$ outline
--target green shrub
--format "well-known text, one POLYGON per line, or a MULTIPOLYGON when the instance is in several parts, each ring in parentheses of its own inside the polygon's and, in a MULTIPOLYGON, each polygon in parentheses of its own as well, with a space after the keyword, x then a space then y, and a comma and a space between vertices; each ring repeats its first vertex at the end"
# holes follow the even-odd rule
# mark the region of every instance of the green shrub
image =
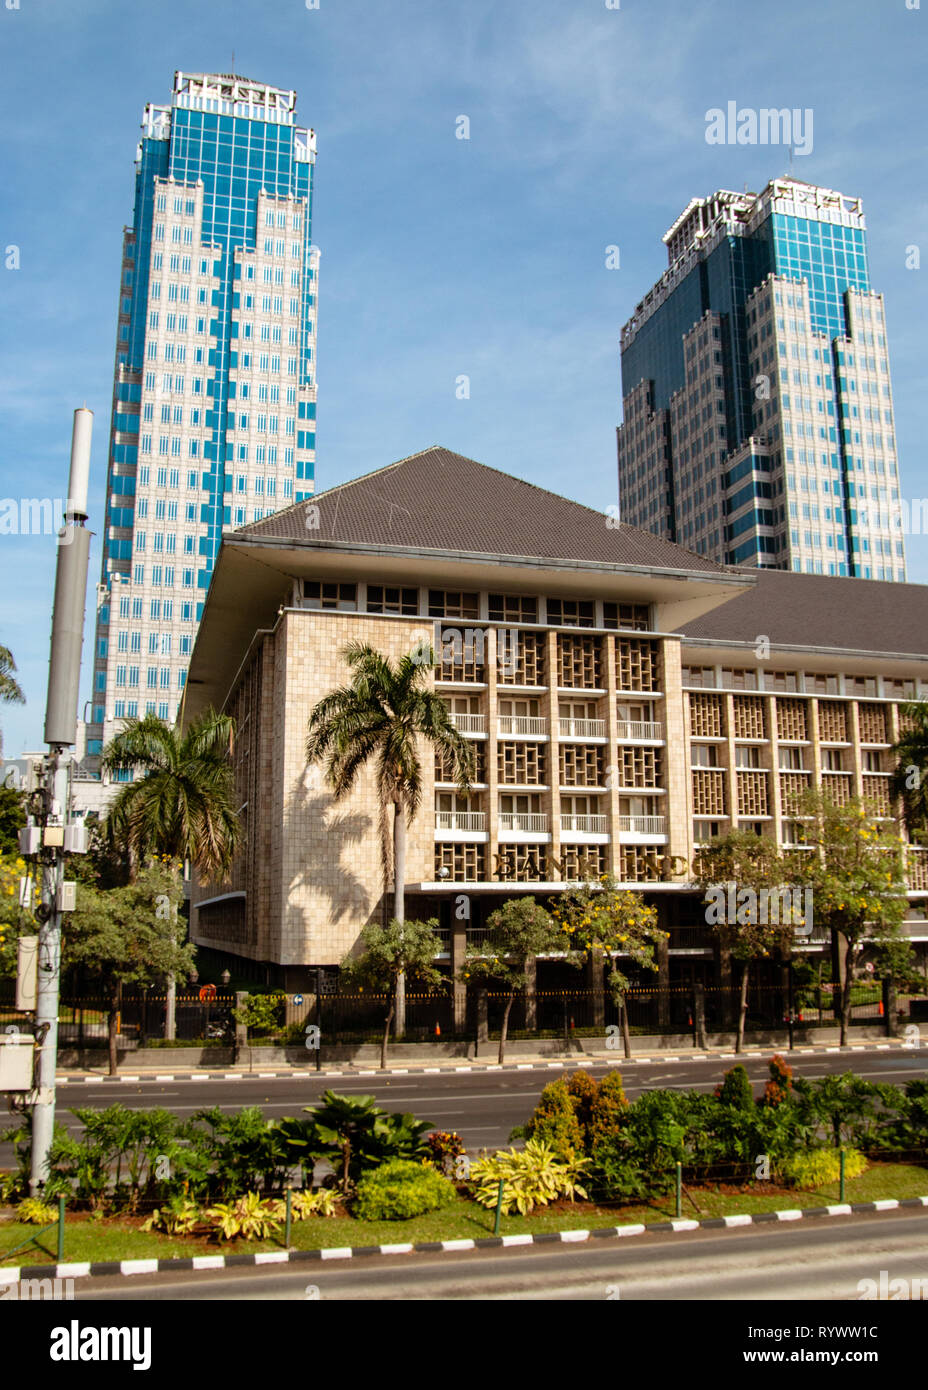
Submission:
POLYGON ((166 1205, 155 1209, 142 1226, 142 1231, 163 1231, 169 1234, 188 1234, 194 1231, 204 1220, 196 1203, 187 1197, 173 1196, 166 1205))
POLYGON ((581 1068, 568 1075, 566 1082, 567 1090, 585 1141, 593 1110, 599 1092, 599 1085, 594 1077, 581 1068))
POLYGON ((546 1086, 542 1091, 538 1104, 528 1124, 524 1129, 524 1137, 550 1145, 554 1152, 564 1160, 570 1160, 584 1153, 584 1136, 566 1080, 561 1078, 546 1086))
POLYGON ((56 1222, 58 1218, 57 1208, 38 1199, 28 1197, 20 1201, 16 1209, 16 1219, 21 1222, 43 1226, 48 1226, 56 1222))
POLYGON ((220 1239, 233 1239, 237 1237, 265 1240, 277 1234, 282 1224, 281 1203, 271 1200, 262 1199, 258 1192, 249 1192, 232 1203, 219 1203, 203 1212, 204 1219, 214 1228, 220 1239))
POLYGON ((495 1207, 499 1199, 499 1183, 503 1180, 503 1198, 501 1210, 506 1214, 514 1207, 524 1215, 561 1197, 588 1196, 578 1180, 588 1167, 588 1160, 583 1158, 562 1159, 550 1144, 531 1138, 523 1150, 499 1151, 472 1164, 471 1179, 475 1201, 486 1207, 495 1207))
MULTIPOLYGON (((777 1161, 776 1170, 779 1180, 788 1186, 803 1189, 811 1189, 838 1182, 840 1177, 840 1151, 833 1148, 821 1148, 802 1153, 795 1154, 777 1161)), ((868 1164, 864 1156, 855 1148, 846 1148, 845 1153, 845 1173, 847 1177, 858 1177, 867 1170, 868 1164)))
POLYGON ((675 1162, 687 1159, 686 1140, 689 1127, 690 1098, 684 1093, 667 1090, 644 1092, 628 1110, 611 1134, 602 1138, 596 1146, 594 1178, 597 1187, 603 1187, 607 1195, 614 1198, 645 1198, 667 1192, 672 1187, 675 1162))
POLYGON ((810 1122, 820 1126, 825 1136, 835 1147, 846 1146, 869 1148, 880 1143, 880 1131, 890 1123, 891 1115, 886 1107, 895 1108, 899 1098, 898 1090, 878 1082, 872 1082, 851 1072, 838 1075, 830 1074, 817 1079, 797 1078, 792 1091, 797 1103, 810 1122))
POLYGON ((749 1076, 744 1066, 740 1064, 726 1072, 722 1083, 716 1088, 715 1095, 719 1103, 741 1110, 752 1110, 754 1106, 753 1090, 749 1076))
POLYGON ((429 1165, 396 1158, 364 1174, 358 1183, 352 1210, 355 1217, 367 1221, 398 1220, 409 1219, 446 1206, 455 1199, 456 1194, 453 1184, 429 1165))
POLYGON ((600 1081, 595 1099, 592 1103, 586 1137, 587 1149, 590 1154, 594 1154, 599 1143, 609 1138, 616 1130, 628 1111, 628 1101, 625 1095, 621 1074, 617 1069, 607 1073, 600 1081))
MULTIPOLYGON (((315 1191, 306 1190, 294 1192, 291 1201, 291 1214, 293 1220, 303 1220, 313 1216, 334 1217, 338 1214, 338 1194, 332 1188, 320 1188, 315 1191)), ((286 1211, 285 1201, 278 1204, 283 1215, 286 1211)))

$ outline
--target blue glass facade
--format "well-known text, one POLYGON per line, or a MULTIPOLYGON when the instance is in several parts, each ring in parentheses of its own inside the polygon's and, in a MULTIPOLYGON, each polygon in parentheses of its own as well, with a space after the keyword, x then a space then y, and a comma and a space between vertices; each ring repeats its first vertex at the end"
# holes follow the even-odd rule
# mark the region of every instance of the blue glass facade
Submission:
POLYGON ((173 721, 185 687, 186 669, 224 529, 252 522, 311 494, 314 486, 317 257, 311 236, 315 134, 296 125, 295 94, 229 74, 176 74, 172 104, 146 107, 136 160, 134 218, 124 233, 103 556, 105 599, 98 608, 93 687, 95 698, 87 751, 95 754, 112 731, 111 721, 149 712, 173 721))
POLYGON ((809 286, 809 303, 812 330, 832 338, 846 336, 848 332, 844 296, 849 287, 869 292, 871 288, 869 274, 865 231, 859 227, 847 227, 817 220, 772 213, 763 225, 760 233, 773 245, 772 263, 776 274, 790 279, 805 279, 809 286))
MULTIPOLYGON (((240 308, 236 284, 235 250, 256 250, 259 193, 308 200, 303 232, 302 321, 314 304, 315 273, 310 263, 313 164, 294 159, 294 128, 255 119, 179 108, 173 109, 170 139, 143 138, 137 173, 134 223, 135 271, 129 332, 129 368, 134 371, 143 371, 156 180, 167 178, 190 186, 203 181, 202 245, 221 249, 221 255, 212 265, 221 282, 208 307, 209 326, 216 339, 205 364, 213 439, 203 449, 209 466, 202 476, 201 519, 209 528, 199 543, 198 588, 206 590, 220 544, 223 525, 232 520, 224 499, 232 484, 226 481, 224 465, 230 456, 225 429, 230 398, 229 371, 238 365, 233 311, 240 308)), ((299 381, 304 384, 312 372, 313 341, 305 331, 301 334, 299 381)), ((137 462, 136 454, 124 461, 137 462)))
MULTIPOLYGON (((901 541, 882 535, 856 536, 855 489, 881 502, 899 497, 889 386, 881 308, 871 286, 865 230, 859 200, 802 183, 775 179, 761 195, 723 193, 692 201, 665 237, 673 261, 623 332, 622 371, 625 422, 619 431, 620 489, 626 519, 729 562, 792 564, 808 570, 903 579, 901 541), (832 489, 844 502, 843 512, 830 501, 822 519, 835 524, 835 535, 786 530, 785 505, 774 501, 801 485, 821 497, 832 489), (794 293, 789 283, 778 284, 769 322, 759 322, 757 292, 771 275, 781 282, 804 282, 805 290, 794 293), (797 479, 793 470, 812 466, 836 470, 834 480, 797 479), (851 341, 848 365, 868 374, 860 384, 844 366, 844 339, 851 341), (744 469, 749 473, 741 490, 725 496, 744 469), (881 556, 881 569, 868 564, 867 549, 881 556), (668 501, 664 515, 655 501, 659 488, 668 501), (776 473, 773 492, 765 474, 776 473), (862 471, 874 477, 851 479, 862 471)), ((806 511, 826 505, 802 501, 806 511)))

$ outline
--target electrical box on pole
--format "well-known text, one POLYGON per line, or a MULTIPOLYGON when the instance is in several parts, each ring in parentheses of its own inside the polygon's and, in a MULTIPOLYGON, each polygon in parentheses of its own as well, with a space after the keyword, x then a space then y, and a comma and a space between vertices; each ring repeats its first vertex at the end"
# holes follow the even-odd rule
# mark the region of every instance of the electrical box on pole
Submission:
POLYGON ((12 1033, 0 1033, 0 1092, 27 1092, 33 1090, 34 1052, 33 1036, 14 1032, 12 1033))

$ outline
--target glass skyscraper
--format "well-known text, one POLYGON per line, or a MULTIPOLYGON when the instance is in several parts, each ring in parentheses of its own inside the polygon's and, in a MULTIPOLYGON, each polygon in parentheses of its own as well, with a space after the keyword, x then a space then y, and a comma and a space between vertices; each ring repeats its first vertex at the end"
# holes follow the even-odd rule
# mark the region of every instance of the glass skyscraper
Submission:
POLYGON ((618 430, 620 517, 723 562, 897 581, 905 580, 897 458, 883 300, 870 285, 864 216, 859 199, 792 179, 777 179, 759 195, 725 192, 693 199, 664 236, 670 265, 622 330, 623 423, 618 430))
POLYGON ((86 752, 96 755, 122 719, 151 712, 173 723, 184 688, 187 666, 222 533, 312 495, 315 451, 318 255, 310 240, 315 133, 296 124, 296 93, 228 74, 177 74, 170 106, 146 106, 137 154, 134 218, 124 232, 101 582, 98 591, 92 706, 86 752))

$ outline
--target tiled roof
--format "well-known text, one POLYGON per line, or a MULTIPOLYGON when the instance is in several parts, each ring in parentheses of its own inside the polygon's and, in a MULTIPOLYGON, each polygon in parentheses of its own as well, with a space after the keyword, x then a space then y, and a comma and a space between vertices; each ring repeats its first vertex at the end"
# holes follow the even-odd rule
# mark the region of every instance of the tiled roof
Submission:
POLYGON ((230 533, 232 538, 370 545, 391 548, 589 562, 724 575, 725 567, 643 530, 624 524, 607 525, 606 515, 436 445, 420 453, 316 495, 311 501, 319 508, 319 529, 307 529, 306 501, 230 533))
POLYGON ((694 638, 753 643, 764 633, 774 646, 827 648, 913 655, 928 654, 928 586, 893 582, 801 574, 785 571, 759 571, 757 585, 680 627, 679 631, 694 638))

